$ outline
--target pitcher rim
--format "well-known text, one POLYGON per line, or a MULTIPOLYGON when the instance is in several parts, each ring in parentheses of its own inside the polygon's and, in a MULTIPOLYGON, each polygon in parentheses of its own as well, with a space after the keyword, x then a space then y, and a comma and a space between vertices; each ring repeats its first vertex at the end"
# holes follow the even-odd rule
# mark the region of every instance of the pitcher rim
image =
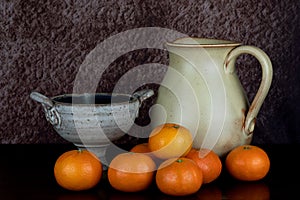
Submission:
POLYGON ((175 47, 201 47, 205 48, 224 47, 235 47, 241 45, 242 43, 234 41, 228 40, 211 38, 193 37, 181 37, 183 38, 174 39, 176 40, 170 42, 166 42, 166 46, 175 47), (191 43, 191 42, 195 42, 196 43, 191 43))

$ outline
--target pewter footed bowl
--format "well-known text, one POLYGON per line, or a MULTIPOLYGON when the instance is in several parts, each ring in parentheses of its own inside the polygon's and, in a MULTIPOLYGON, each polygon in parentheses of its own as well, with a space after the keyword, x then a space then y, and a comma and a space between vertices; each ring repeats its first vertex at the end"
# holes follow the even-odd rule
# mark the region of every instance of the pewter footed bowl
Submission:
POLYGON ((124 135, 132 126, 136 117, 138 117, 139 109, 143 101, 155 93, 151 90, 141 90, 132 95, 122 94, 96 93, 74 94, 67 94, 56 96, 49 98, 37 92, 33 92, 29 95, 32 99, 42 104, 47 121, 51 123, 58 134, 66 140, 72 143, 79 148, 85 148, 96 154, 104 166, 107 165, 105 158, 106 149, 111 142, 118 139, 124 135))

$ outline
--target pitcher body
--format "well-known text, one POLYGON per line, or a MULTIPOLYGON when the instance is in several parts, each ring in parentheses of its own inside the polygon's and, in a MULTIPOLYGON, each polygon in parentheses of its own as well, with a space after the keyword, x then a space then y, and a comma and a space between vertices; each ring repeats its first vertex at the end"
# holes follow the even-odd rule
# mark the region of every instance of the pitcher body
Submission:
POLYGON ((256 117, 269 89, 272 78, 272 68, 270 60, 262 50, 252 46, 244 46, 239 43, 221 40, 194 38, 181 38, 171 43, 167 43, 167 49, 169 52, 169 68, 159 89, 156 104, 151 113, 151 123, 153 127, 163 123, 170 122, 177 123, 189 128, 194 137, 193 148, 206 148, 214 150, 218 155, 222 156, 238 145, 247 144, 251 143, 256 117), (252 103, 250 104, 238 77, 235 71, 235 60, 241 53, 249 53, 257 57, 261 64, 263 69, 263 78, 259 90, 252 103))

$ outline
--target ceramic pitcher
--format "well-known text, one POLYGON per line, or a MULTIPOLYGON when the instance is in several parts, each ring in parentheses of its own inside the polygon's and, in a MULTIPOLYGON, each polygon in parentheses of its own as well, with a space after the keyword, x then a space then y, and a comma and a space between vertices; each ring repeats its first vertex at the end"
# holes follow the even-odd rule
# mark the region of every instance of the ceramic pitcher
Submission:
POLYGON ((193 144, 193 148, 208 148, 214 150, 218 155, 223 156, 235 147, 244 144, 251 144, 256 118, 268 92, 272 81, 272 65, 270 60, 266 53, 259 48, 254 46, 242 45, 241 43, 216 39, 198 38, 181 38, 165 44, 169 54, 169 65, 165 76, 159 88, 156 103, 151 112, 151 126, 155 127, 162 123, 171 122, 180 124, 190 129, 194 137, 193 144), (252 102, 249 102, 235 70, 235 64, 237 57, 242 54, 250 54, 258 60, 261 66, 262 72, 262 76, 258 90, 252 102))

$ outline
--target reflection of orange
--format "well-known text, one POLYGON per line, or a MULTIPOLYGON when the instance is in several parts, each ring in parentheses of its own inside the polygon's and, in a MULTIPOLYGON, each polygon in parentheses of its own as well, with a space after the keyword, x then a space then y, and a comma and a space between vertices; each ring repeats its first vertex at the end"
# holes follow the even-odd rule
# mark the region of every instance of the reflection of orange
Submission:
POLYGON ((193 148, 186 156, 186 157, 191 159, 194 160, 201 169, 203 174, 203 183, 209 183, 213 181, 218 178, 221 173, 222 169, 222 163, 219 157, 214 151, 207 149, 201 149, 197 150, 193 148))
POLYGON ((159 167, 156 173, 156 183, 160 191, 166 194, 176 196, 183 196, 192 194, 198 191, 202 185, 203 177, 201 169, 197 165, 193 160, 187 158, 181 157, 183 158, 171 158, 163 162, 159 167))
POLYGON ((192 135, 188 129, 183 126, 177 124, 171 123, 167 123, 158 126, 153 129, 149 136, 148 144, 150 149, 155 156, 161 159, 176 158, 183 156, 184 156, 189 152, 192 147, 193 138, 192 135))
POLYGON ((247 182, 243 183, 240 183, 231 187, 226 190, 226 195, 225 195, 228 199, 237 200, 241 199, 248 200, 266 200, 270 199, 270 192, 269 188, 266 184, 257 182, 247 182))
POLYGON ((86 150, 71 150, 62 154, 56 161, 54 168, 54 172, 55 178, 58 184, 64 188, 67 189, 76 191, 89 189, 95 186, 100 180, 102 176, 102 165, 97 157, 92 153, 86 150))
POLYGON ((152 182, 154 177, 154 173, 156 166, 153 160, 148 156, 144 154, 128 152, 129 153, 122 153, 113 158, 109 166, 107 174, 108 180, 112 187, 118 190, 126 192, 135 192, 143 190, 149 187, 152 182))
POLYGON ((259 180, 265 177, 269 170, 270 166, 270 162, 269 158, 267 154, 264 150, 259 147, 252 145, 241 145, 230 151, 226 157, 225 163, 228 171, 233 177, 239 180, 248 181, 252 181, 259 180))
POLYGON ((85 194, 71 193, 67 194, 62 194, 57 197, 57 200, 98 200, 99 198, 100 197, 96 194, 89 193, 85 194))
MULTIPOLYGON (((112 200, 150 200, 154 197, 147 195, 148 191, 146 192, 110 192, 109 194, 109 198, 105 198, 107 199, 112 200)), ((101 199, 103 198, 98 198, 101 199)))
POLYGON ((221 200, 222 198, 222 192, 220 188, 215 185, 211 184, 206 184, 202 186, 200 190, 196 193, 197 199, 202 200, 221 200))

